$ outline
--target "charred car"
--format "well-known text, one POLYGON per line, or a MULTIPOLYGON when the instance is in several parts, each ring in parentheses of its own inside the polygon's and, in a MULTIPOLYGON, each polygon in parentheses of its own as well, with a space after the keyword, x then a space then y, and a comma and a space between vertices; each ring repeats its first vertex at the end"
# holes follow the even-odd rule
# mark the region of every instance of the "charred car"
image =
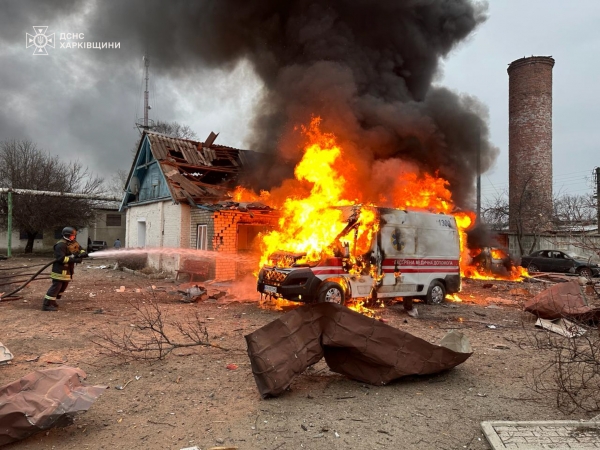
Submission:
POLYGON ((494 247, 484 247, 471 251, 472 260, 475 265, 488 272, 497 273, 508 271, 510 271, 513 265, 510 256, 506 250, 494 247))
POLYGON ((317 261, 302 262, 302 255, 281 254, 272 259, 273 264, 262 267, 258 275, 257 290, 264 295, 299 302, 332 302, 342 304, 351 299, 368 299, 405 297, 422 298, 428 303, 438 304, 443 302, 446 295, 460 291, 460 272, 459 263, 460 253, 459 234, 454 216, 387 208, 350 206, 338 208, 342 211, 340 219, 341 231, 331 245, 331 251, 317 261), (356 253, 359 227, 369 226, 371 232, 366 253, 356 253), (360 217, 369 213, 374 219, 367 225, 360 217))

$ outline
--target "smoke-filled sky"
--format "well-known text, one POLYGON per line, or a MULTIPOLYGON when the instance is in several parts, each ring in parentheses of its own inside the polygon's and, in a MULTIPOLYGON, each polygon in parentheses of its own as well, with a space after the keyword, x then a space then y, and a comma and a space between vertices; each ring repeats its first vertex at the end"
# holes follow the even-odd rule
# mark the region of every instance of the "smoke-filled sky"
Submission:
POLYGON ((264 169, 256 178, 264 188, 286 178, 298 157, 296 124, 308 120, 311 114, 321 114, 325 130, 333 131, 364 168, 365 186, 400 167, 435 170, 451 181, 456 200, 465 207, 473 198, 476 148, 482 145, 483 197, 491 197, 508 186, 508 63, 522 56, 551 55, 557 60, 554 70, 554 159, 555 191, 586 193, 586 178, 597 163, 599 128, 594 121, 599 114, 595 52, 600 46, 600 34, 595 25, 600 17, 600 2, 580 0, 575 8, 560 0, 505 0, 487 5, 480 1, 384 0, 296 0, 284 1, 208 0, 193 1, 4 1, 0 2, 0 139, 30 139, 49 152, 64 158, 76 158, 106 178, 117 169, 129 169, 138 133, 133 124, 143 115, 143 54, 147 51, 151 62, 150 118, 189 125, 203 141, 211 131, 221 132, 216 143, 266 152, 264 169), (47 56, 32 56, 34 47, 26 48, 26 33, 35 34, 33 26, 49 26, 45 34, 55 33, 56 45, 47 56), (120 42, 120 49, 60 48, 63 43, 120 42), (60 33, 84 33, 84 40, 59 41, 60 33))

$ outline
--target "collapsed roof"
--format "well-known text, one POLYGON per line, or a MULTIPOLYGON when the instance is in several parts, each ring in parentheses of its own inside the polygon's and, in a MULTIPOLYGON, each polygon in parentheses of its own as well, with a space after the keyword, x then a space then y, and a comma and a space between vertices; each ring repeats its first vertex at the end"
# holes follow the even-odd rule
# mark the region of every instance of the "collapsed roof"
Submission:
POLYGON ((227 193, 237 185, 239 177, 248 169, 251 163, 258 160, 260 154, 249 150, 242 150, 213 143, 218 134, 211 133, 205 142, 176 138, 150 131, 144 131, 127 183, 127 192, 136 198, 126 198, 124 204, 145 201, 150 201, 161 198, 159 190, 141 197, 137 196, 140 186, 144 187, 144 178, 151 174, 150 167, 156 161, 168 190, 163 192, 162 198, 168 193, 175 202, 184 202, 194 205, 219 201, 227 198, 227 193))

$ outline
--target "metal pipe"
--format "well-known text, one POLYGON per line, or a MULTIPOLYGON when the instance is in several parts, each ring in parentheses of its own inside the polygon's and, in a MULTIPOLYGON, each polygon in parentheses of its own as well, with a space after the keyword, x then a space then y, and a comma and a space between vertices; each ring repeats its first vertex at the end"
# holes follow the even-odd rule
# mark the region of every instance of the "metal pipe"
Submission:
POLYGON ((24 189, 4 188, 0 188, 0 193, 8 193, 43 196, 56 197, 78 198, 94 200, 115 201, 121 201, 123 198, 118 197, 84 194, 80 194, 65 192, 43 191, 24 189))

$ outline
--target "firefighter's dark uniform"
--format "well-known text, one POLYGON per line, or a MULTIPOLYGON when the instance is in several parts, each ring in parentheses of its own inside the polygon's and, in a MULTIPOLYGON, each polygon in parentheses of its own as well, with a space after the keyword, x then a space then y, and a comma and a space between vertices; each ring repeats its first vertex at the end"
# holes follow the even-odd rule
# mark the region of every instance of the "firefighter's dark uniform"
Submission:
POLYGON ((43 310, 55 310, 58 306, 56 300, 61 298, 61 295, 66 289, 73 276, 75 263, 81 262, 81 258, 88 254, 80 246, 75 240, 70 242, 65 239, 62 239, 54 245, 54 255, 55 261, 52 266, 52 271, 50 276, 52 280, 52 284, 44 297, 43 310))

